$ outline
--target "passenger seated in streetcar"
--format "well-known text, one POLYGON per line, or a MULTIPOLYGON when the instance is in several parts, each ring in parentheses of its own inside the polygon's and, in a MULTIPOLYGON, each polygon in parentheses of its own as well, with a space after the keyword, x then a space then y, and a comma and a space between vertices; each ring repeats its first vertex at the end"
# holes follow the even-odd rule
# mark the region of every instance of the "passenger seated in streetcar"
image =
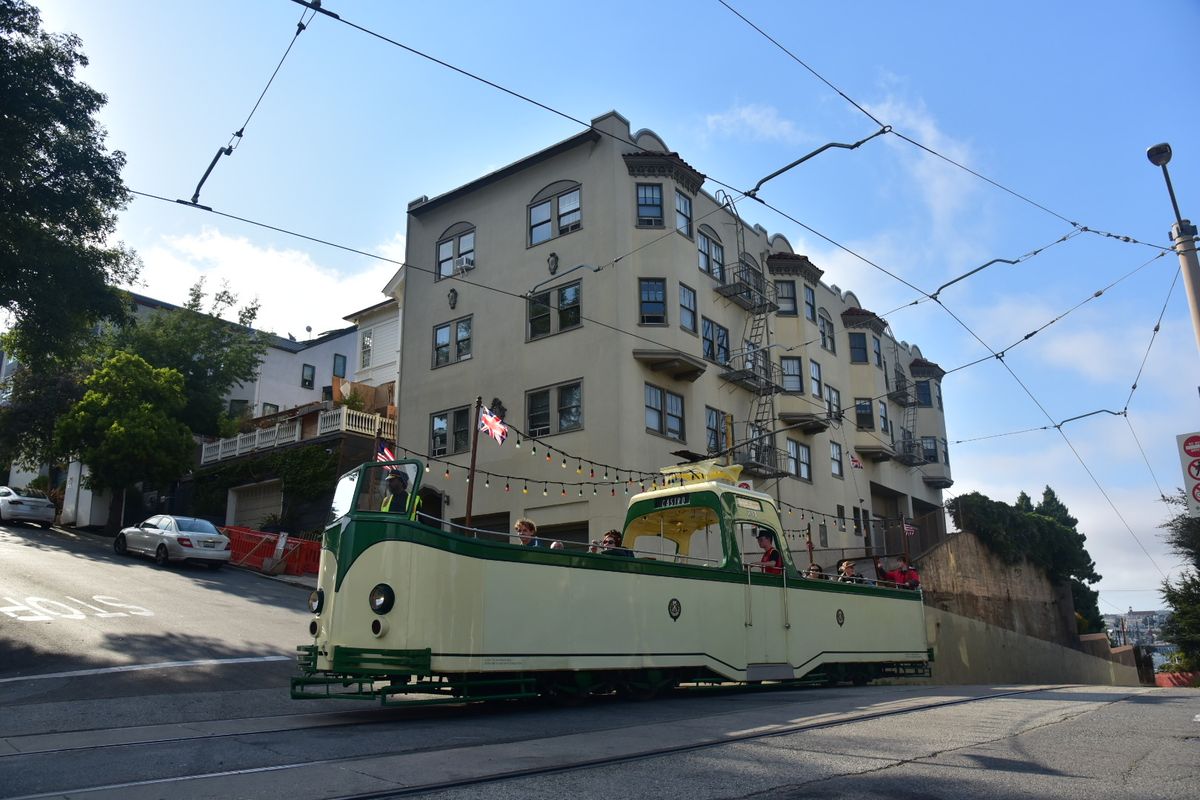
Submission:
POLYGON ((809 564, 805 577, 815 580, 828 580, 827 576, 824 574, 820 565, 814 562, 809 564))
POLYGON ((910 566, 907 556, 900 555, 898 559, 898 567, 894 570, 886 571, 880 569, 880 559, 876 556, 875 561, 876 569, 885 585, 893 585, 899 588, 916 589, 920 587, 920 576, 916 569, 910 566))
POLYGON ((622 547, 622 534, 613 528, 605 533, 600 543, 593 541, 591 546, 588 552, 627 557, 634 557, 634 553, 627 548, 622 547))
POLYGON ((561 550, 565 548, 563 542, 559 540, 553 540, 550 545, 550 549, 561 550))
POLYGON ((759 546, 764 550, 759 564, 763 572, 769 574, 781 574, 783 570, 783 557, 776 547, 774 535, 772 531, 760 528, 756 536, 759 546))
POLYGON ((869 582, 863 577, 856 574, 853 560, 845 560, 839 568, 840 575, 837 582, 865 584, 869 582))
POLYGON ((516 521, 514 527, 518 537, 522 545, 532 547, 541 547, 545 546, 542 540, 536 537, 536 524, 531 520, 527 518, 521 518, 516 521))

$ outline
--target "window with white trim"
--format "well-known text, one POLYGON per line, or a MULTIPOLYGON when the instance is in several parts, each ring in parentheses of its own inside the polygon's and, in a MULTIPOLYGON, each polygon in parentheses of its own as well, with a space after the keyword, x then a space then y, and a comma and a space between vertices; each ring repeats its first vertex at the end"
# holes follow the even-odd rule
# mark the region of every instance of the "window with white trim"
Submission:
POLYGON ((302 388, 313 389, 315 385, 315 366, 310 364, 302 364, 302 375, 300 384, 302 388))
POLYGON ((780 361, 782 376, 782 387, 785 392, 798 393, 803 393, 802 358, 791 356, 781 356, 780 361))
POLYGON ((366 329, 361 332, 360 337, 360 368, 368 368, 371 364, 373 344, 373 329, 366 329))

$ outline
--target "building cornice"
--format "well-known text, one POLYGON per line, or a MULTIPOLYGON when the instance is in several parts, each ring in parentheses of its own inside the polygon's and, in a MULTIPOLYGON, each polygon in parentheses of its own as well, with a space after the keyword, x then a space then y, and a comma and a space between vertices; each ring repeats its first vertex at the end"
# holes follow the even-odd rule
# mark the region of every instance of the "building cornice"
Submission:
POLYGON ((692 194, 698 193, 704 180, 705 176, 683 161, 676 152, 661 153, 647 152, 624 153, 623 157, 630 175, 636 178, 668 178, 675 181, 679 186, 692 194))
POLYGON ((851 308, 841 313, 841 317, 845 328, 852 329, 864 328, 882 336, 888 324, 873 312, 860 308, 851 308))
POLYGON ((918 358, 910 362, 909 369, 911 375, 915 378, 932 378, 940 381, 946 373, 939 365, 935 363, 922 358, 918 358))
POLYGON ((789 253, 779 252, 769 254, 766 260, 768 271, 771 275, 788 275, 799 276, 805 281, 814 285, 819 283, 825 271, 813 264, 807 256, 789 253))

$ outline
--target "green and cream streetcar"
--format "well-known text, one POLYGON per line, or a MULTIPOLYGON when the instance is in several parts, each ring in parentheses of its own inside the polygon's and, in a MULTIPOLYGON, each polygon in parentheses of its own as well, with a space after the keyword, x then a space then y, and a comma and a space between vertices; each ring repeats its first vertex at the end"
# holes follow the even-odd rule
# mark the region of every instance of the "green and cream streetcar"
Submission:
POLYGON ((300 648, 301 675, 292 678, 292 697, 379 697, 386 703, 407 694, 442 695, 444 699, 482 699, 550 695, 573 697, 619 690, 641 697, 678 684, 866 680, 882 676, 927 674, 929 660, 920 592, 807 578, 784 547, 781 562, 763 562, 759 536, 769 531, 766 541, 784 542, 778 509, 772 497, 737 484, 738 469, 709 462, 664 470, 667 486, 631 497, 624 528, 624 551, 592 552, 572 542, 561 548, 523 546, 502 533, 456 529, 449 532, 412 520, 423 464, 409 460, 387 464, 366 464, 341 478, 324 538, 318 588, 310 597, 312 643, 300 648), (389 494, 387 479, 402 472, 402 495, 389 494))

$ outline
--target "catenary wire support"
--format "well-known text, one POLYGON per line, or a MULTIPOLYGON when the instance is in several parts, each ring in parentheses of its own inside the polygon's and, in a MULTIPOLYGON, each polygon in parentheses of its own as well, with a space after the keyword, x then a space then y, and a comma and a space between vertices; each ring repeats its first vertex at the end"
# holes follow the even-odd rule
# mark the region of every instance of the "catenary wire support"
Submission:
POLYGON ((781 168, 763 178, 751 189, 745 192, 744 195, 752 198, 756 196, 759 190, 765 183, 829 149, 838 148, 852 150, 881 135, 891 132, 891 127, 886 125, 871 135, 857 142, 850 144, 833 142, 828 143, 781 168))

